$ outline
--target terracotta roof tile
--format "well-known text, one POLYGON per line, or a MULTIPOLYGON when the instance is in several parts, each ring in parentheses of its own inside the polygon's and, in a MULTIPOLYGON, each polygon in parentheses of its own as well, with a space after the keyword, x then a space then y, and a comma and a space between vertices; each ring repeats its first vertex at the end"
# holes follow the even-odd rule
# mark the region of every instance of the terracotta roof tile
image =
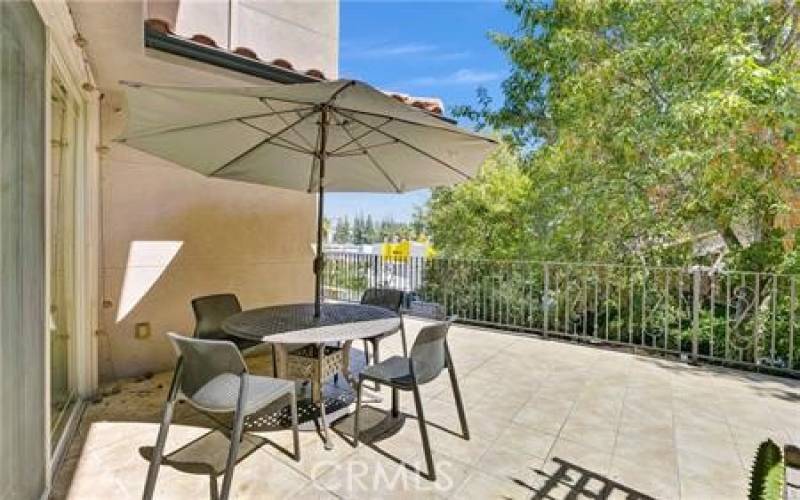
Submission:
POLYGON ((278 58, 279 59, 274 59, 271 64, 275 66, 278 66, 283 68, 292 70, 294 69, 292 64, 288 61, 284 59, 278 58))
MULTIPOLYGON (((443 114, 443 105, 440 99, 432 98, 414 97, 395 92, 384 92, 401 102, 434 114, 443 114)), ((185 38, 175 34, 170 23, 166 20, 152 18, 144 22, 146 28, 169 36, 185 38)), ((227 49, 220 47, 212 37, 204 34, 196 34, 187 40, 203 45, 227 51, 227 49)), ((258 57, 256 52, 247 47, 238 47, 229 52, 240 56, 259 61, 264 61, 258 57)), ((298 72, 289 60, 277 57, 267 64, 298 72)), ((309 69, 302 73, 318 80, 326 80, 324 73, 317 69, 309 69)))
POLYGON ((416 97, 394 92, 386 91, 385 93, 398 100, 399 101, 425 111, 436 114, 443 114, 443 104, 441 100, 437 98, 427 97, 416 97))
POLYGON ((235 53, 242 56, 257 60, 260 60, 257 55, 255 51, 246 47, 238 47, 233 50, 234 54, 235 53))
POLYGON ((324 74, 320 70, 316 69, 310 69, 305 72, 306 75, 323 80, 327 79, 326 78, 324 74))
POLYGON ((206 35, 202 34, 195 34, 189 39, 195 42, 201 44, 214 47, 218 47, 216 41, 212 38, 206 35))
POLYGON ((157 32, 165 34, 174 34, 172 30, 169 22, 161 19, 149 19, 145 21, 145 26, 150 29, 157 32))

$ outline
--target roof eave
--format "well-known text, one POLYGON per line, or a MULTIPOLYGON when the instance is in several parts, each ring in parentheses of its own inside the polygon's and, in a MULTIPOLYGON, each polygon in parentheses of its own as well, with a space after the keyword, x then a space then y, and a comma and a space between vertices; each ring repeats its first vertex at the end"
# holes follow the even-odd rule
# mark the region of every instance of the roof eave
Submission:
POLYGON ((320 79, 278 66, 248 58, 231 52, 200 44, 172 35, 164 33, 145 26, 144 31, 144 39, 145 47, 165 52, 229 70, 265 79, 271 81, 285 84, 318 82, 320 79))
MULTIPOLYGON (((229 70, 253 76, 277 83, 288 84, 319 82, 323 80, 297 71, 239 55, 238 54, 207 45, 200 44, 184 38, 157 30, 145 25, 144 30, 144 39, 145 47, 157 50, 229 70)), ((447 123, 456 125, 457 121, 446 116, 421 109, 424 112, 447 123)))

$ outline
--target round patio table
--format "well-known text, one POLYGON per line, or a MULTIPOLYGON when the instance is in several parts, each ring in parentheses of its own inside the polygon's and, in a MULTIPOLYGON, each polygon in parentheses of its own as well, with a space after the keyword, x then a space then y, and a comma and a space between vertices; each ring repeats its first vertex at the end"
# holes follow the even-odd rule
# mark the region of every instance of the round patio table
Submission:
MULTIPOLYGON (((376 306, 346 303, 334 303, 322 304, 320 317, 314 317, 314 303, 298 303, 265 307, 244 311, 230 317, 223 322, 222 327, 226 333, 251 341, 271 343, 276 352, 276 377, 286 377, 285 361, 287 357, 286 344, 316 344, 320 355, 324 353, 323 345, 332 342, 343 342, 345 351, 345 364, 349 363, 349 352, 351 341, 391 333, 400 329, 401 324, 399 315, 387 309, 376 306)), ((329 439, 325 400, 324 396, 320 400, 320 412, 324 440, 326 449, 332 448, 332 443, 329 439)))
POLYGON ((361 339, 392 332, 400 328, 400 317, 390 310, 376 306, 346 303, 322 304, 320 318, 314 318, 314 303, 298 303, 265 307, 246 311, 233 315, 224 321, 222 327, 225 332, 238 337, 257 342, 318 344, 328 342, 343 342, 361 339))

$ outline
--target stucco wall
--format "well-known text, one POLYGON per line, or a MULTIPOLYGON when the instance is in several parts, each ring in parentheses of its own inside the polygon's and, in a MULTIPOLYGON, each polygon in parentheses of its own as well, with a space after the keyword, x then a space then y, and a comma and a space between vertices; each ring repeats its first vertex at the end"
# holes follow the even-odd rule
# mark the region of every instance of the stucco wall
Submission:
MULTIPOLYGON (((208 178, 115 143, 104 156, 102 164, 103 214, 103 271, 102 295, 105 301, 102 311, 103 336, 100 340, 100 369, 102 381, 166 368, 174 361, 174 356, 163 335, 164 331, 191 332, 194 324, 190 303, 192 297, 214 293, 235 292, 245 307, 308 300, 313 296, 312 248, 315 208, 313 196, 279 189, 208 178), (152 335, 145 339, 135 339, 134 326, 141 322, 150 322, 152 335)), ((108 103, 103 108, 104 133, 114 137, 123 119, 108 103)))
MULTIPOLYGON (((212 85, 241 83, 251 85, 258 82, 201 64, 144 51, 141 45, 141 18, 128 21, 122 12, 135 13, 137 7, 122 3, 108 6, 111 12, 99 13, 80 4, 73 5, 84 34, 88 39, 92 62, 105 95, 101 112, 103 153, 101 164, 102 188, 101 333, 98 339, 100 381, 105 381, 167 369, 173 365, 175 357, 163 334, 166 330, 190 334, 194 325, 190 298, 210 293, 235 292, 245 308, 313 299, 312 246, 314 236, 316 199, 314 195, 205 177, 112 141, 120 133, 126 112, 123 95, 113 86, 117 80, 128 79, 154 83, 212 85), (149 322, 152 334, 144 339, 135 338, 135 324, 149 322)), ((335 76, 337 50, 338 26, 338 4, 326 1, 329 15, 335 17, 335 31, 328 36, 309 39, 302 17, 293 31, 281 31, 279 41, 272 38, 274 31, 262 31, 262 46, 292 46, 294 53, 280 56, 289 59, 299 68, 317 67, 335 76), (316 63, 323 53, 325 65, 316 63)), ((276 7, 284 17, 286 5, 278 1, 276 7)), ((259 8, 268 9, 272 2, 264 2, 259 8)))

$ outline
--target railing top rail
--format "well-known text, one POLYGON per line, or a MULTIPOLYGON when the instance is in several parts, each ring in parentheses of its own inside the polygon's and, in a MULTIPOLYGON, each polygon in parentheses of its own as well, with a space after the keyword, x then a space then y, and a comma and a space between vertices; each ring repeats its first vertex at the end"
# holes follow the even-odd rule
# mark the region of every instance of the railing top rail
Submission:
MULTIPOLYGON (((432 257, 413 257, 409 259, 418 260, 472 263, 488 263, 508 265, 525 265, 573 267, 619 269, 672 272, 690 274, 698 270, 703 271, 703 268, 696 266, 685 267, 635 264, 627 264, 592 262, 575 262, 550 260, 499 259, 445 257, 440 256, 432 257)), ((766 277, 771 276, 789 278, 800 278, 800 274, 755 271, 721 269, 709 273, 721 276, 734 275, 761 276, 766 277)), ((346 252, 326 252, 326 256, 331 257, 346 256, 366 258, 377 258, 382 260, 395 261, 395 258, 386 258, 380 255, 370 254, 362 254, 346 252)), ((710 270, 705 269, 708 275, 710 270)))

